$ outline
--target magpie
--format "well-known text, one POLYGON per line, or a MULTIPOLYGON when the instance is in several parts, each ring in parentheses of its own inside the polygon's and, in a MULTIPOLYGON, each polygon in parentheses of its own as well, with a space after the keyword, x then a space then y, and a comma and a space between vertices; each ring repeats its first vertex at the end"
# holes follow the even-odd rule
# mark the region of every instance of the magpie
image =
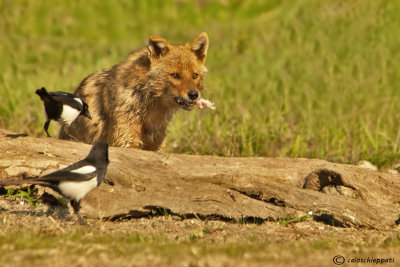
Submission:
POLYGON ((101 184, 106 173, 109 162, 108 153, 108 144, 103 142, 96 142, 92 147, 87 157, 65 168, 40 177, 15 181, 8 181, 0 180, 0 186, 27 184, 34 184, 49 187, 61 194, 64 197, 69 200, 77 217, 80 224, 85 224, 85 221, 79 213, 81 200, 90 192, 101 184))
POLYGON ((92 118, 89 112, 87 103, 86 103, 81 99, 73 94, 59 91, 55 92, 48 92, 43 86, 41 89, 37 89, 35 93, 40 96, 41 99, 44 103, 46 121, 44 125, 44 128, 48 137, 50 137, 48 130, 49 125, 51 120, 57 121, 61 124, 67 124, 68 126, 80 115, 85 116, 90 119, 92 118))

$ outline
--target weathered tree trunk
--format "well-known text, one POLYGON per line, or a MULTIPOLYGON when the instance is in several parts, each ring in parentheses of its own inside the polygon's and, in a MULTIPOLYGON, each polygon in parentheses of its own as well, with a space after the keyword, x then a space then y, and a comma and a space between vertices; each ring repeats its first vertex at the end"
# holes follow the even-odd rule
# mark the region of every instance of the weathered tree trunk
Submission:
MULTIPOLYGON (((82 203, 82 213, 90 217, 111 218, 145 216, 161 210, 184 217, 214 218, 237 221, 242 219, 267 220, 278 220, 292 214, 299 216, 311 213, 315 219, 337 226, 374 228, 381 229, 395 224, 400 212, 400 176, 343 164, 337 164, 315 159, 263 158, 236 158, 158 153, 139 150, 113 147, 110 151, 110 163, 106 177, 115 184, 104 183, 86 197, 82 203)), ((90 146, 85 144, 48 138, 37 138, 8 134, 3 129, 0 133, 0 179, 22 179, 27 176, 41 175, 66 166, 85 157, 90 150, 90 146)))

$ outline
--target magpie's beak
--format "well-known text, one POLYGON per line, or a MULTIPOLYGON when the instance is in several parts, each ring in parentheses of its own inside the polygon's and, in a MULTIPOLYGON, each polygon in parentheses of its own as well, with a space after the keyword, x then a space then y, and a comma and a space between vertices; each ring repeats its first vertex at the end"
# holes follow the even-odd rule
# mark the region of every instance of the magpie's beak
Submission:
POLYGON ((86 111, 83 115, 91 120, 92 118, 92 117, 88 111, 86 111))

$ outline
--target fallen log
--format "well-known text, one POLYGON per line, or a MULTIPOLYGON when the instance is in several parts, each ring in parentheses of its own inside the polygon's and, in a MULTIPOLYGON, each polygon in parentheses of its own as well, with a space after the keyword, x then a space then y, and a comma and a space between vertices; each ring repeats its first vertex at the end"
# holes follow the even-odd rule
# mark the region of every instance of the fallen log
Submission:
MULTIPOLYGON (((106 177, 108 181, 92 192, 82 201, 82 214, 89 217, 111 219, 137 217, 153 215, 158 212, 165 212, 186 218, 193 217, 216 219, 231 221, 252 220, 259 222, 266 221, 278 221, 291 216, 313 215, 313 219, 337 226, 381 229, 395 225, 400 213, 400 175, 381 172, 344 164, 339 164, 317 159, 269 158, 254 157, 250 158, 240 158, 175 154, 111 147, 109 153, 110 163, 106 177)), ((0 179, 18 180, 26 177, 42 175, 68 165, 85 157, 92 146, 86 144, 49 138, 36 138, 0 130, 0 179)))

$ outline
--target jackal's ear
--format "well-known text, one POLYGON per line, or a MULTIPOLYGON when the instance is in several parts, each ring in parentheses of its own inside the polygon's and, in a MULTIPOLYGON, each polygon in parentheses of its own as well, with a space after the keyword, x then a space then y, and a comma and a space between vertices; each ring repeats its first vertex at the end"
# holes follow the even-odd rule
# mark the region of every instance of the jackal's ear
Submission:
POLYGON ((148 49, 149 51, 149 59, 151 60, 155 60, 165 55, 169 52, 170 48, 169 47, 169 43, 164 39, 160 37, 156 36, 151 36, 149 39, 148 49))
POLYGON ((207 33, 203 32, 194 39, 191 43, 191 50, 194 52, 201 63, 205 63, 204 62, 207 56, 207 53, 209 41, 207 33))

